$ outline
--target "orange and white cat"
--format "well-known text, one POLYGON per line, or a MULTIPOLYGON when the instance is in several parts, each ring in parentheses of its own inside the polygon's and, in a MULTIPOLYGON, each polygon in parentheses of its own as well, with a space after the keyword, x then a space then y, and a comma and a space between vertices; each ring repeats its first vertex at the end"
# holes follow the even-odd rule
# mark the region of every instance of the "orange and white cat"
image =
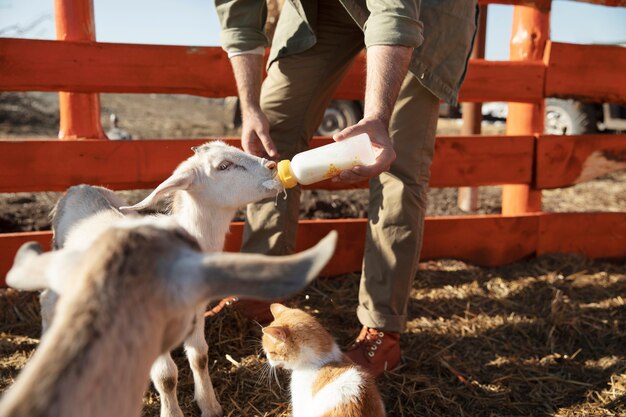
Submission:
POLYGON ((263 329, 262 345, 271 366, 287 369, 292 372, 290 385, 293 417, 385 417, 384 406, 373 378, 364 370, 344 356, 333 338, 315 318, 301 310, 289 308, 275 302, 270 308, 275 320, 263 329))

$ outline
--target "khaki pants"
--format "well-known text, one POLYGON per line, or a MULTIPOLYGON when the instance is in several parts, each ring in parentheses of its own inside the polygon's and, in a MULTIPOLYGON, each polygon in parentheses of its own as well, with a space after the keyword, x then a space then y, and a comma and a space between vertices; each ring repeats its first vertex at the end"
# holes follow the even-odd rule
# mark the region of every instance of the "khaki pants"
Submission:
MULTIPOLYGON (((404 81, 390 124, 390 134, 398 157, 389 171, 370 181, 369 215, 357 315, 363 325, 389 331, 404 331, 406 323, 407 305, 421 249, 427 188, 430 172, 438 115, 439 100, 421 85, 415 77, 409 74, 404 81)), ((271 66, 262 88, 261 105, 271 124, 270 134, 280 153, 281 159, 290 159, 297 153, 307 149, 310 140, 320 122, 336 88, 355 57, 364 48, 362 32, 338 2, 321 0, 319 4, 317 27, 317 42, 314 47, 299 54, 282 58, 271 66)), ((294 252, 296 232, 299 213, 300 187, 287 191, 287 199, 279 198, 277 208, 273 199, 248 206, 242 246, 242 252, 248 252, 281 255, 294 252)))

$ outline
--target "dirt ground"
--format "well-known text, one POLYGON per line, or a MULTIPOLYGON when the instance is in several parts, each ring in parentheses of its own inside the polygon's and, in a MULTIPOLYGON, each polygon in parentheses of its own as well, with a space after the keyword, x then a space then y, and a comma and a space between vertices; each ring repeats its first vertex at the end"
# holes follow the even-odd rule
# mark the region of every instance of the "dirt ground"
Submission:
MULTIPOLYGON (((593 261, 574 255, 550 255, 497 268, 482 268, 454 260, 422 262, 410 296, 408 330, 402 336, 403 366, 378 381, 390 416, 626 416, 626 262, 593 261)), ((289 416, 287 376, 282 373, 277 381, 262 378, 267 363, 258 350, 259 326, 243 318, 238 312, 229 310, 209 320, 206 325, 212 379, 227 416, 289 416)), ((202 137, 237 134, 230 123, 231 102, 168 96, 102 95, 103 126, 108 127, 108 113, 115 112, 120 118, 120 125, 138 138, 202 137)), ((38 345, 40 331, 37 294, 0 289, 0 393, 10 385, 38 345)), ((357 303, 358 274, 321 279, 288 304, 311 311, 333 333, 342 347, 347 345, 359 329, 354 312, 357 303)), ((4 93, 0 95, 0 137, 48 137, 56 135, 58 123, 56 94, 28 94, 4 93)), ((543 191, 544 211, 626 211, 626 173, 621 172, 566 189, 543 191)), ((49 229, 49 210, 58 197, 57 193, 0 194, 0 232, 49 229)), ((301 218, 365 217, 367 190, 335 192, 309 191, 303 196, 301 218)), ((179 400, 186 416, 201 415, 193 402, 193 379, 180 348, 174 355, 179 367, 179 400)), ((428 215, 463 214, 456 206, 456 189, 434 189, 429 192, 428 215)), ((482 187, 480 191, 479 214, 500 212, 500 187, 482 187)), ((159 398, 151 387, 144 397, 144 416, 159 416, 159 398)), ((440 134, 456 134, 459 128, 457 121, 441 120, 440 134)), ((134 191, 126 194, 131 201, 140 200, 146 191, 134 191)), ((496 134, 502 126, 487 126, 496 134)))
MULTIPOLYGON (((626 265, 593 261, 574 256, 561 255, 543 257, 498 268, 479 268, 459 261, 447 260, 422 263, 410 297, 408 331, 402 335, 403 366, 378 381, 389 416, 626 416, 626 359, 623 352, 626 341, 626 265)), ((278 382, 263 377, 267 364, 259 349, 260 328, 230 309, 206 322, 206 335, 209 342, 210 373, 226 416, 289 416, 288 378, 280 372, 278 382)), ((38 345, 40 330, 36 294, 4 290, 0 295, 0 392, 11 384, 38 345)), ((342 346, 346 346, 359 329, 355 316, 358 275, 352 274, 330 279, 321 279, 302 294, 287 303, 311 311, 332 332, 342 346)), ((178 397, 186 416, 200 416, 199 411, 193 401, 193 379, 180 348, 174 356, 180 368, 178 397)), ((159 400, 151 387, 144 397, 144 416, 159 416, 159 400)))

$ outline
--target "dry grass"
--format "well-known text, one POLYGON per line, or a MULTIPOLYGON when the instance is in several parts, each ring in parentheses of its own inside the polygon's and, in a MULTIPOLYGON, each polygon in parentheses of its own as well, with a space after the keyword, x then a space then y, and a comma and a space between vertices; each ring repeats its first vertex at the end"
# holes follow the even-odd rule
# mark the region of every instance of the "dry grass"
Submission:
MULTIPOLYGON (((408 330, 402 337, 404 362, 401 368, 385 376, 379 383, 390 416, 626 416, 626 264, 591 261, 580 257, 559 255, 543 257, 494 269, 478 268, 459 261, 440 261, 423 263, 410 297, 408 330)), ((260 326, 244 319, 232 310, 207 321, 207 338, 210 343, 210 372, 227 416, 288 416, 288 377, 282 373, 276 381, 267 377, 265 360, 259 352, 260 326)), ((0 391, 8 386, 37 346, 39 327, 37 298, 32 294, 4 290, 0 299, 0 391)), ((348 275, 331 279, 321 279, 289 304, 312 311, 335 335, 341 345, 346 346, 359 328, 355 314, 358 275, 348 275)), ((179 399, 186 416, 198 416, 199 411, 193 402, 193 381, 181 350, 173 355, 180 366, 179 399)), ((159 398, 151 388, 144 398, 144 416, 159 416, 159 398)))

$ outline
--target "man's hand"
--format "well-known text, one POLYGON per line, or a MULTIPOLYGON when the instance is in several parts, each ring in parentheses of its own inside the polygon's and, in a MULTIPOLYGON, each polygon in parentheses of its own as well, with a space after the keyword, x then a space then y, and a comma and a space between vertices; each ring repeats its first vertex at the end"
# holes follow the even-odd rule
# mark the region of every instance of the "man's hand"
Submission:
POLYGON ((348 170, 342 171, 338 177, 333 178, 333 181, 351 182, 360 182, 376 176, 383 172, 387 171, 396 158, 396 154, 389 136, 387 126, 383 121, 375 118, 364 118, 360 122, 341 131, 333 136, 334 141, 340 141, 353 136, 363 133, 367 133, 372 143, 376 157, 376 161, 373 165, 367 166, 358 166, 348 170))
POLYGON ((355 167, 348 171, 343 171, 335 181, 353 182, 362 181, 375 176, 389 169, 396 158, 396 154, 388 132, 390 118, 403 81, 406 75, 413 48, 396 45, 375 45, 367 48, 367 72, 365 96, 364 118, 357 124, 347 128, 332 137, 337 141, 362 133, 368 133, 376 154, 376 162, 372 165, 367 167, 363 166, 355 167))
POLYGON ((269 135, 269 123, 259 104, 263 72, 263 55, 250 53, 233 56, 230 60, 236 80, 241 106, 242 118, 242 135, 241 140, 244 151, 257 156, 273 159, 278 158, 278 153, 274 144, 269 135))
POLYGON ((241 141, 244 151, 250 154, 271 159, 275 159, 279 156, 276 148, 269 134, 269 123, 267 118, 260 108, 242 111, 242 124, 241 141))

